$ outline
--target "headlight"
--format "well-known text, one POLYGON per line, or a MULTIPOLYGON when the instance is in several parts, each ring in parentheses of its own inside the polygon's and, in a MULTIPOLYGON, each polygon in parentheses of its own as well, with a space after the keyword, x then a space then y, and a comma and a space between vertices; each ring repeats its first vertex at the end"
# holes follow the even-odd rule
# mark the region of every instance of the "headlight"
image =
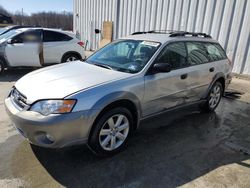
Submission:
POLYGON ((76 100, 42 100, 44 101, 39 101, 35 103, 35 104, 31 106, 30 111, 34 111, 46 116, 50 114, 60 114, 67 113, 71 112, 76 102, 76 100))

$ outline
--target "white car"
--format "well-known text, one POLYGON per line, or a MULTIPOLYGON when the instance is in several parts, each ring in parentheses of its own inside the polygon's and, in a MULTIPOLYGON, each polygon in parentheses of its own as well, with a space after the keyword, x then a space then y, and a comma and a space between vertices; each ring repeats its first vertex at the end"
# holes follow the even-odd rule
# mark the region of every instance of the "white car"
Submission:
POLYGON ((72 33, 54 29, 40 28, 21 28, 23 29, 12 30, 0 36, 0 74, 5 68, 12 67, 41 67, 49 65, 78 60, 85 59, 84 48, 84 42, 81 41, 72 33))

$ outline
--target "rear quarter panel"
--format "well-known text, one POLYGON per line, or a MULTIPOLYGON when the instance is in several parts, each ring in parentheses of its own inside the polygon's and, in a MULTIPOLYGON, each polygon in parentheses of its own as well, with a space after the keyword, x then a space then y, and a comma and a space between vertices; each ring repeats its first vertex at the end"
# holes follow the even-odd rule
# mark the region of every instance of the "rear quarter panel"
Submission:
POLYGON ((77 44, 77 41, 74 39, 70 41, 56 42, 45 42, 44 45, 44 55, 45 63, 61 63, 61 62, 63 55, 67 53, 68 52, 75 52, 79 53, 84 59, 84 48, 77 44))

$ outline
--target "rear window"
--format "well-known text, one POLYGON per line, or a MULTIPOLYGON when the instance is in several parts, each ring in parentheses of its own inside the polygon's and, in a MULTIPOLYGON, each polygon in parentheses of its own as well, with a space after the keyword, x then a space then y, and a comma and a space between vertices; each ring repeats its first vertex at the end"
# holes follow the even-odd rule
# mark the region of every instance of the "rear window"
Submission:
POLYGON ((205 43, 206 47, 209 57, 210 61, 217 61, 225 59, 227 59, 227 57, 224 51, 220 45, 215 43, 206 43, 206 45, 205 43))
POLYGON ((204 43, 198 42, 188 42, 186 43, 188 55, 188 61, 189 65, 196 65, 200 64, 207 63, 210 61, 209 55, 205 46, 204 47, 204 43))
POLYGON ((43 41, 46 42, 57 42, 68 41, 72 40, 72 37, 69 36, 65 34, 53 31, 46 31, 46 29, 43 33, 43 41))

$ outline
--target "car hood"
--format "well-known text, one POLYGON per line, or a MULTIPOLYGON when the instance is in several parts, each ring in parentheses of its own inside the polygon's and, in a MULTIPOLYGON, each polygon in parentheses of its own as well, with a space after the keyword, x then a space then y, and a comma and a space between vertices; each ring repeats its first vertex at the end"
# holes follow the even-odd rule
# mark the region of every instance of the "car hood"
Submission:
POLYGON ((38 100, 45 99, 58 99, 63 98, 78 91, 86 89, 97 86, 102 84, 120 79, 123 79, 131 76, 131 74, 116 71, 107 69, 79 61, 67 63, 40 69, 32 72, 26 75, 16 82, 15 86, 17 90, 27 97, 27 103, 31 104, 32 103, 38 100))

